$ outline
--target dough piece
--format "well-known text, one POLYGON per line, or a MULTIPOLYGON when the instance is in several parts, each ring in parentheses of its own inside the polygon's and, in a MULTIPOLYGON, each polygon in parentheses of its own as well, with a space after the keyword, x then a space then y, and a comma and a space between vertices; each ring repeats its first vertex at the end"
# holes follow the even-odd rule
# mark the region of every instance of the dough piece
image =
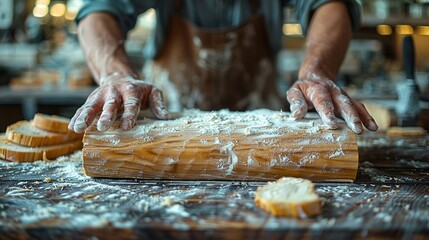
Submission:
POLYGON ((401 137, 419 137, 424 136, 426 135, 426 131, 423 128, 419 127, 391 127, 387 130, 387 134, 388 136, 401 137))
POLYGON ((23 145, 31 147, 37 147, 55 145, 64 143, 72 141, 77 139, 82 140, 82 134, 78 134, 71 132, 64 134, 52 132, 40 129, 36 127, 29 121, 20 121, 7 127, 6 133, 6 137, 8 140, 17 144, 23 145))
POLYGON ((32 122, 31 122, 33 126, 37 127, 37 128, 53 132, 66 134, 70 132, 68 129, 68 126, 70 122, 70 119, 55 115, 49 115, 38 113, 34 115, 34 118, 32 122))
POLYGON ((306 179, 289 177, 284 177, 274 182, 268 182, 268 184, 257 188, 255 196, 255 203, 261 208, 272 213, 273 215, 300 218, 312 217, 321 213, 321 205, 319 196, 314 192, 314 184, 310 181, 306 179))
POLYGON ((41 160, 56 159, 57 157, 70 154, 77 150, 82 148, 82 140, 78 139, 68 143, 63 144, 44 147, 40 147, 36 148, 32 147, 28 147, 16 144, 9 141, 4 135, 0 135, 0 158, 11 161, 22 162, 32 162, 37 160, 41 160))

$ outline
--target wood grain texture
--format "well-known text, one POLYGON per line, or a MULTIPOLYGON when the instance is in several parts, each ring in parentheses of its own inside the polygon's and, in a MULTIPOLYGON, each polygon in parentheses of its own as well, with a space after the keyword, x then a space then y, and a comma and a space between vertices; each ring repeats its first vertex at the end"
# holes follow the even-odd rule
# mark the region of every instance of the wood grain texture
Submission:
POLYGON ((101 132, 96 130, 95 122, 84 134, 83 163, 86 175, 94 177, 151 179, 204 180, 252 180, 256 181, 275 180, 283 176, 300 177, 318 181, 350 182, 355 179, 358 165, 358 154, 355 134, 343 124, 336 130, 327 130, 317 115, 309 115, 306 119, 297 121, 290 119, 288 113, 265 110, 258 110, 246 112, 229 112, 224 110, 216 112, 202 112, 194 110, 185 112, 184 116, 175 120, 163 121, 148 119, 138 121, 137 126, 129 131, 121 131, 117 122, 109 131, 101 132))

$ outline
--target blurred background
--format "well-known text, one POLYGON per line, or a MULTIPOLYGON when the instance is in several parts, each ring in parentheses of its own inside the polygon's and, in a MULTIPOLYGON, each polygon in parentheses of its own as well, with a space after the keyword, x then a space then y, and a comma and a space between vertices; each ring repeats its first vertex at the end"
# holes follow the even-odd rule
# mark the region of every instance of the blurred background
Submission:
MULTIPOLYGON (((66 116, 70 118, 95 87, 93 80, 85 62, 85 58, 78 44, 74 19, 82 4, 82 0, 0 0, 0 132, 4 132, 8 125, 22 119, 31 119, 36 112, 66 116)), ((416 77, 424 100, 428 100, 429 80, 429 0, 362 0, 363 12, 362 26, 354 37, 338 77, 338 84, 354 97, 360 99, 396 99, 395 82, 404 79, 402 59, 402 38, 407 35, 413 35, 416 49, 416 77)), ((304 55, 305 40, 300 26, 293 15, 293 9, 285 8, 285 16, 283 28, 284 38, 284 47, 277 57, 279 89, 283 94, 295 80, 304 55)), ((140 16, 137 26, 129 34, 126 47, 133 63, 138 69, 144 62, 142 49, 154 27, 156 11, 151 9, 140 16)))

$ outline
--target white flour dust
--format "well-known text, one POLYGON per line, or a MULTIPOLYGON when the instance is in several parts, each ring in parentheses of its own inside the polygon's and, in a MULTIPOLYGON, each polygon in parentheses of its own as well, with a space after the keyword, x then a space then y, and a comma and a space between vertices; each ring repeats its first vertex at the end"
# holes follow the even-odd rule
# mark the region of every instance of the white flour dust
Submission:
MULTIPOLYGON (((197 139, 199 144, 211 147, 225 156, 217 159, 218 172, 228 175, 235 174, 235 170, 238 166, 251 167, 262 167, 267 168, 291 166, 298 167, 304 167, 315 163, 318 159, 347 158, 347 154, 343 149, 343 145, 347 140, 348 131, 329 131, 316 113, 308 113, 305 120, 296 120, 290 117, 290 113, 265 109, 261 109, 244 112, 234 112, 227 110, 208 112, 192 109, 188 109, 183 112, 182 117, 175 120, 161 121, 147 118, 139 121, 137 125, 129 131, 121 131, 107 132, 102 135, 96 134, 88 135, 87 140, 95 139, 114 150, 116 146, 120 147, 129 143, 131 138, 150 143, 157 138, 164 138, 168 136, 176 136, 177 149, 185 150, 187 146, 193 139, 197 139), (261 149, 271 149, 267 152, 272 152, 272 156, 264 155, 269 158, 261 160, 261 149), (313 150, 315 146, 324 146, 331 151, 320 153, 313 150), (243 146, 257 150, 248 152, 242 157, 243 146), (235 137, 233 141, 229 136, 243 136, 235 137), (283 136, 292 136, 287 139, 283 136), (179 133, 181 137, 177 139, 179 133)), ((164 162, 177 163, 178 159, 168 156, 169 159, 159 161, 164 162)), ((92 152, 93 156, 87 156, 93 158, 101 157, 92 152)), ((341 127, 346 128, 345 123, 339 121, 341 127)), ((181 154, 173 154, 178 157, 181 154)))

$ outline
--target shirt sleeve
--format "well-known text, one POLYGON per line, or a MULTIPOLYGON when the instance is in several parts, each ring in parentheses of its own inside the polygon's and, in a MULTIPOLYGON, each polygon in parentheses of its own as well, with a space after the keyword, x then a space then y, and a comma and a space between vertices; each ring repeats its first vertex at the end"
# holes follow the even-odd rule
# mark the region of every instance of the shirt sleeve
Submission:
POLYGON ((156 3, 156 0, 143 0, 145 1, 131 0, 84 0, 84 3, 78 14, 76 18, 76 24, 91 13, 99 12, 103 12, 108 13, 112 15, 117 19, 120 26, 124 34, 125 34, 133 28, 135 27, 138 15, 144 12, 150 8, 155 7, 156 3))
MULTIPOLYGON (((300 23, 302 27, 304 34, 306 34, 313 14, 317 8, 321 6, 326 3, 331 2, 330 0, 294 0, 293 3, 295 7, 296 11, 296 16, 300 23)), ((359 1, 355 0, 341 0, 346 4, 349 14, 352 26, 353 31, 357 31, 361 24, 361 14, 362 10, 359 1)))

